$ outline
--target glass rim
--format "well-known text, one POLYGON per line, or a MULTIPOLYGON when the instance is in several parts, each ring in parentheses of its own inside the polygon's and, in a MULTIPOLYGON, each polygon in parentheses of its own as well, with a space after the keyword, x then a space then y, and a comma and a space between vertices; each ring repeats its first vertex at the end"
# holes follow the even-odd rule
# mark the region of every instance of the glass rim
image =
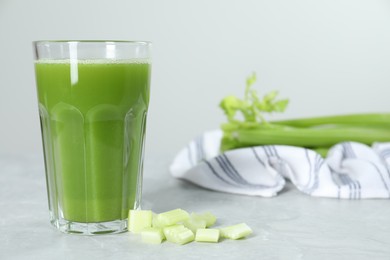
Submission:
POLYGON ((85 44, 83 43, 102 44, 117 44, 115 43, 122 44, 134 44, 147 45, 151 45, 152 43, 151 41, 123 40, 36 40, 32 42, 34 45, 49 44, 59 44, 74 43, 78 43, 85 44))

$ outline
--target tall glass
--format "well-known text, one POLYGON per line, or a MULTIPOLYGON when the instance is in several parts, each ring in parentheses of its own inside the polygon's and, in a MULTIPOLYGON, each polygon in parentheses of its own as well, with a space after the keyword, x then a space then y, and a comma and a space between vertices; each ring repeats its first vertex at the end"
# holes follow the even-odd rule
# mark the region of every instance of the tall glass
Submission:
POLYGON ((94 234, 117 233, 127 231, 127 218, 129 209, 138 208, 140 204, 142 180, 143 153, 146 119, 148 108, 151 62, 149 42, 114 41, 38 41, 34 43, 35 57, 35 68, 45 163, 50 219, 54 226, 65 233, 94 234))

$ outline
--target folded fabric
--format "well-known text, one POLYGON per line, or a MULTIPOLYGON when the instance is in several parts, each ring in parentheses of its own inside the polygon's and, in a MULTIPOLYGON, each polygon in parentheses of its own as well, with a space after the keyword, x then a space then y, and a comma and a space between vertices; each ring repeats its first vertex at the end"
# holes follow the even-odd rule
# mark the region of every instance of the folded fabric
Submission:
POLYGON ((299 190, 311 196, 347 199, 382 198, 390 198, 390 143, 376 143, 371 147, 357 142, 345 142, 336 145, 329 150, 328 156, 324 158, 314 151, 306 148, 281 145, 270 145, 236 149, 220 153, 220 143, 222 136, 222 131, 214 130, 203 134, 196 138, 178 153, 170 167, 170 172, 174 177, 186 180, 205 188, 228 193, 269 197, 276 196, 286 184, 286 178, 299 190))

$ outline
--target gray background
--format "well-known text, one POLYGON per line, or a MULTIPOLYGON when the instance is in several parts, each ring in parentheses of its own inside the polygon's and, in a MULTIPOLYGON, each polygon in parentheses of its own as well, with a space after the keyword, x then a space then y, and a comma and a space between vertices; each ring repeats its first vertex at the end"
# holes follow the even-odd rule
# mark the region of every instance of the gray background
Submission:
POLYGON ((388 98, 390 91, 390 1, 334 0, 310 1, 306 0, 282 1, 242 0, 238 1, 214 0, 181 1, 177 0, 156 1, 110 0, 70 0, 64 1, 42 0, 0 0, 0 89, 0 154, 42 153, 32 57, 32 41, 44 39, 112 39, 149 40, 153 42, 153 62, 152 93, 148 124, 146 156, 164 155, 170 158, 191 139, 205 130, 217 128, 225 119, 218 107, 219 100, 228 94, 243 95, 245 77, 254 71, 258 74, 257 88, 263 92, 275 89, 279 90, 282 97, 289 97, 291 101, 289 108, 284 115, 276 118, 286 118, 358 112, 388 111, 388 98))

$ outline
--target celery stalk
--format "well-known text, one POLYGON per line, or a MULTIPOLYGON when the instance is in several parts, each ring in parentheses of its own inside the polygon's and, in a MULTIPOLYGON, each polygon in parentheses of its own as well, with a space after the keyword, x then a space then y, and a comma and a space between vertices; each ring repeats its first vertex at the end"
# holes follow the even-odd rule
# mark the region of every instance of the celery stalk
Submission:
POLYGON ((223 140, 225 143, 222 145, 225 147, 231 145, 243 147, 258 145, 269 145, 274 144, 298 146, 311 147, 329 147, 337 143, 345 141, 353 141, 370 144, 376 141, 380 141, 385 142, 390 140, 390 130, 380 128, 356 127, 307 128, 300 128, 285 126, 281 127, 256 129, 239 129, 227 134, 223 140))
POLYGON ((368 113, 366 114, 353 114, 341 115, 327 116, 307 118, 287 120, 273 121, 272 120, 272 124, 285 125, 296 127, 308 127, 322 125, 330 125, 334 124, 339 125, 362 126, 375 127, 390 127, 390 113, 368 113))
POLYGON ((310 148, 319 151, 322 155, 326 154, 328 148, 340 142, 349 141, 359 142, 370 145, 374 142, 390 142, 390 113, 355 114, 327 116, 288 120, 270 121, 265 121, 265 114, 269 114, 275 112, 283 112, 286 108, 288 104, 288 100, 276 100, 277 92, 274 91, 259 98, 256 91, 250 89, 256 79, 254 74, 247 79, 247 84, 245 92, 245 97, 241 99, 234 96, 228 96, 221 101, 220 106, 226 114, 228 122, 220 126, 224 133, 221 143, 221 151, 244 147, 263 145, 275 145, 273 144, 299 146, 310 148))

